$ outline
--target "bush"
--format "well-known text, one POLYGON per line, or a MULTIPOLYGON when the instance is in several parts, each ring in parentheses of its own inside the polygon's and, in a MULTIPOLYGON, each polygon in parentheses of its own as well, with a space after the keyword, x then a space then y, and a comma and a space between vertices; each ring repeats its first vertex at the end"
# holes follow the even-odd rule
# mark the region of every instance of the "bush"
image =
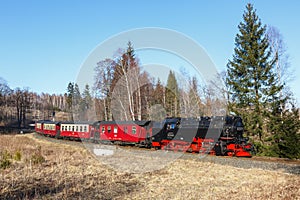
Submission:
POLYGON ((22 156, 20 151, 18 150, 17 150, 14 155, 13 158, 14 160, 19 161, 20 161, 22 156))
POLYGON ((11 154, 7 151, 3 151, 5 152, 1 152, 0 168, 2 169, 6 169, 6 168, 10 167, 11 163, 10 159, 12 158, 11 154))
POLYGON ((35 152, 31 157, 31 159, 30 159, 33 164, 39 164, 44 162, 45 160, 45 159, 42 154, 41 150, 41 146, 38 146, 37 150, 35 152))

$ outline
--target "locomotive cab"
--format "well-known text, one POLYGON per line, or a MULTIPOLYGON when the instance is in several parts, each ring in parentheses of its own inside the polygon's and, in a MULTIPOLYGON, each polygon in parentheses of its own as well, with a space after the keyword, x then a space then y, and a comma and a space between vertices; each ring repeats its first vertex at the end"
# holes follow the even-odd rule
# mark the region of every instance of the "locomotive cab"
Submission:
POLYGON ((163 128, 165 131, 166 132, 162 135, 164 135, 164 139, 172 140, 176 135, 177 134, 180 123, 180 118, 166 118, 164 121, 164 128, 163 128))

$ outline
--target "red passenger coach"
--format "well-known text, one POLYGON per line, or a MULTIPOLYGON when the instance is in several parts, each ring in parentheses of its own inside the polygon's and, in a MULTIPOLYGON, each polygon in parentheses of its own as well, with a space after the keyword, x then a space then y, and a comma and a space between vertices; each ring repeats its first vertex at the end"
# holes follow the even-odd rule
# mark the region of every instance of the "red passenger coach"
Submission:
POLYGON ((99 130, 100 134, 100 140, 105 141, 109 141, 122 144, 138 144, 145 145, 146 141, 150 136, 150 131, 148 125, 151 121, 102 121, 104 122, 100 122, 99 130))
POLYGON ((90 139, 93 127, 91 123, 86 123, 80 122, 76 123, 70 122, 64 122, 66 123, 61 123, 60 130, 60 137, 80 138, 85 139, 90 139))
POLYGON ((60 128, 60 124, 59 122, 55 122, 49 121, 51 122, 44 122, 42 128, 43 126, 43 131, 42 131, 44 135, 55 136, 58 134, 59 134, 60 128))
POLYGON ((42 134, 43 134, 43 123, 45 122, 41 121, 37 121, 35 124, 35 132, 42 134))

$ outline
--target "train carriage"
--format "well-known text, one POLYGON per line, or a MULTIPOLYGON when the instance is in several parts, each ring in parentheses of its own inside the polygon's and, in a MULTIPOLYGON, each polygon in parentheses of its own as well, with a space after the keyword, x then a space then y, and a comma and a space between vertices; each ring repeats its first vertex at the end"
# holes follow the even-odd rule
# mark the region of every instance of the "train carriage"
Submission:
POLYGON ((60 127, 60 123, 59 122, 55 122, 49 121, 48 122, 44 122, 43 125, 43 129, 42 131, 44 135, 52 136, 53 137, 57 135, 58 134, 59 134, 60 127))
POLYGON ((64 137, 80 139, 89 139, 91 138, 91 134, 93 131, 94 130, 93 123, 89 122, 75 122, 77 123, 71 122, 62 122, 60 125, 60 132, 59 137, 64 137))
POLYGON ((125 144, 146 144, 147 139, 150 138, 150 131, 148 126, 150 122, 151 121, 103 121, 102 123, 101 121, 99 128, 100 136, 100 140, 103 141, 108 141, 116 143, 125 144))
POLYGON ((42 134, 43 134, 43 121, 37 121, 35 124, 35 132, 42 134))

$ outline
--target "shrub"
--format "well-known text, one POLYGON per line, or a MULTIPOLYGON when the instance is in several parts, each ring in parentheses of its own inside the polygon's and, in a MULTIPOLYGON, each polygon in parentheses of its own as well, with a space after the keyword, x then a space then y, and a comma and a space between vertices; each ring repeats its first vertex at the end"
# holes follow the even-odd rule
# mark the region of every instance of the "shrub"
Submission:
POLYGON ((1 169, 5 169, 9 167, 10 167, 11 163, 10 159, 11 159, 12 156, 11 155, 8 151, 3 151, 5 152, 1 152, 0 167, 1 169))
POLYGON ((30 159, 33 164, 39 164, 44 162, 45 160, 45 159, 42 154, 41 150, 41 146, 38 146, 37 150, 35 152, 31 157, 31 159, 30 159))
POLYGON ((18 150, 17 150, 14 155, 13 158, 14 160, 19 161, 20 161, 22 156, 20 151, 18 150))

